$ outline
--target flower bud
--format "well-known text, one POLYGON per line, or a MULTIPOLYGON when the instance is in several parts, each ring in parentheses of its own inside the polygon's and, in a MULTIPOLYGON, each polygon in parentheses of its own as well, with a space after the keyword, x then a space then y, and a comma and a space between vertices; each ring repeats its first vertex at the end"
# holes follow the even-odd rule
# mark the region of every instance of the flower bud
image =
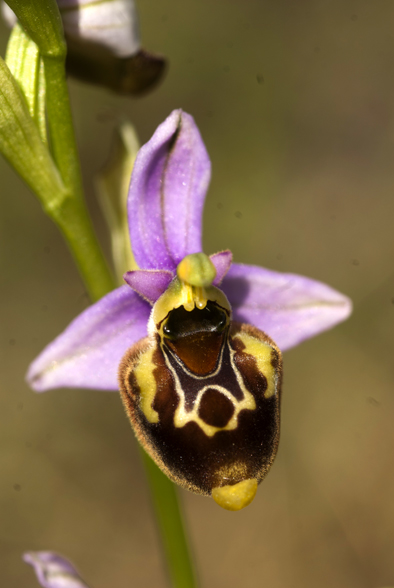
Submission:
MULTIPOLYGON (((162 57, 151 54, 141 49, 138 17, 135 5, 133 0, 109 0, 98 2, 90 0, 57 0, 63 23, 64 33, 67 43, 67 70, 69 74, 83 81, 104 86, 120 94, 138 94, 150 88, 160 79, 164 71, 165 61, 162 57)), ((12 27, 17 19, 11 9, 3 3, 2 10, 4 19, 12 27)))

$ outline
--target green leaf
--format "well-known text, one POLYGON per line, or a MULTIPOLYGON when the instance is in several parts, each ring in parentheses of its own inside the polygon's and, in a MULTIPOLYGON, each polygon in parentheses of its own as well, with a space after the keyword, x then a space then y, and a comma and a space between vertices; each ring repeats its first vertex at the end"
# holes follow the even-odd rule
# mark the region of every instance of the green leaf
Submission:
POLYGON ((46 57, 65 58, 66 52, 66 44, 64 38, 62 21, 57 5, 56 0, 6 0, 7 3, 14 12, 24 29, 31 38, 38 46, 42 56, 46 57))
POLYGON ((5 61, 14 77, 19 84, 27 103, 30 113, 38 128, 42 139, 45 143, 47 142, 46 129, 45 106, 45 81, 44 68, 38 47, 23 30, 18 22, 14 27, 9 39, 5 61))
POLYGON ((13 77, 6 63, 0 57, 0 151, 17 172, 36 194, 46 209, 53 207, 65 196, 65 189, 57 169, 47 148, 42 141, 37 127, 30 114, 28 105, 17 82, 13 77))

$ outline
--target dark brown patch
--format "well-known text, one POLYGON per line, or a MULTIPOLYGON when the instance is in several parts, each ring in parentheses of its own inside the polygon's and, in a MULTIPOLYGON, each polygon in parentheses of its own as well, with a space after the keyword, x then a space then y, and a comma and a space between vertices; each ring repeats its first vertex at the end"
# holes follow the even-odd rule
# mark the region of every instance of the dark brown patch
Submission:
POLYGON ((166 340, 166 344, 182 362, 189 371, 199 376, 204 376, 213 372, 217 366, 224 337, 222 333, 203 333, 194 334, 176 341, 166 340))
POLYGON ((163 329, 163 339, 164 343, 189 371, 201 377, 212 373, 217 367, 222 346, 225 340, 225 333, 228 327, 228 314, 223 309, 213 301, 209 301, 203 309, 195 308, 189 312, 182 306, 170 311, 164 322, 163 329))
POLYGON ((235 410, 232 402, 224 395, 217 390, 212 388, 205 391, 200 402, 198 413, 200 418, 207 424, 219 428, 225 427, 233 415, 235 410))
POLYGON ((153 361, 156 367, 153 372, 156 384, 156 393, 153 404, 153 408, 159 413, 160 418, 160 422, 167 423, 171 423, 176 409, 179 403, 178 395, 176 395, 173 377, 165 362, 163 354, 158 344, 153 356, 153 361))

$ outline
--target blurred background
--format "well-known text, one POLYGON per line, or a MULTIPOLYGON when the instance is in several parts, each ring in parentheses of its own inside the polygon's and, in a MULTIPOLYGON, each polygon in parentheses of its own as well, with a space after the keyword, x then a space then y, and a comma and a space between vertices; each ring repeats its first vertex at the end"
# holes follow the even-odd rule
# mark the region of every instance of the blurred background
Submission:
MULTIPOLYGON (((237 261, 305 275, 328 283, 354 299, 354 313, 348 322, 286 353, 281 442, 276 462, 250 507, 235 514, 220 509, 213 500, 179 491, 203 588, 230 588, 264 586, 272 588, 378 588, 394 584, 394 330, 394 7, 392 1, 342 0, 237 0, 138 0, 144 48, 165 54, 171 64, 165 79, 158 89, 142 99, 120 98, 104 90, 69 81, 88 203, 103 245, 109 252, 109 238, 94 195, 93 178, 108 159, 114 125, 125 116, 132 120, 143 143, 174 108, 181 107, 194 116, 212 159, 213 175, 204 215, 204 246, 206 254, 230 247, 237 261)), ((165 588, 168 584, 136 443, 117 394, 82 390, 59 390, 36 396, 23 381, 28 364, 89 302, 67 249, 54 225, 44 216, 37 201, 8 165, 1 159, 0 229, 1 337, 0 395, 0 585, 12 588, 37 586, 32 570, 21 561, 22 551, 51 549, 70 557, 93 588, 165 588)), ((3 56, 9 31, 1 26, 1 52, 3 56)))

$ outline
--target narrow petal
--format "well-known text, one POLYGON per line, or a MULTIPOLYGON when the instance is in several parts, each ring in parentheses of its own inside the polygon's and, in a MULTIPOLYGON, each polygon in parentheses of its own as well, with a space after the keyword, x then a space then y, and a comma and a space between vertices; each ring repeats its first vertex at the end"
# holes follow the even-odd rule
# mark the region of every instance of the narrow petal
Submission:
POLYGON ((162 295, 167 288, 174 277, 173 273, 167 270, 137 270, 126 272, 123 277, 126 282, 134 291, 147 300, 150 304, 154 304, 158 298, 162 295))
POLYGON ((118 390, 117 377, 118 366, 126 350, 137 341, 147 335, 146 328, 151 306, 126 285, 111 292, 78 316, 38 357, 30 366, 27 376, 28 383, 34 390, 39 392, 58 387, 78 387, 109 390, 118 390))
POLYGON ((339 292, 324 284, 302 276, 276 272, 254 266, 233 264, 223 282, 222 287, 232 306, 234 320, 251 324, 266 332, 277 344, 282 350, 286 350, 315 335, 334 326, 348 317, 352 309, 351 301, 339 292))
POLYGON ((158 128, 149 142, 140 149, 133 170, 130 187, 128 205, 128 212, 131 242, 136 261, 141 269, 164 269, 175 271, 177 264, 188 254, 201 251, 201 229, 203 205, 210 178, 210 161, 199 132, 191 116, 179 110, 175 110, 158 128))
POLYGON ((231 266, 233 257, 231 250, 226 250, 212 255, 211 254, 210 259, 215 267, 216 271, 216 276, 212 285, 219 286, 228 272, 231 266))
POLYGON ((82 580, 75 568, 67 559, 53 552, 40 551, 42 552, 29 552, 24 554, 23 558, 25 562, 33 566, 39 582, 44 588, 88 588, 87 584, 82 580))

